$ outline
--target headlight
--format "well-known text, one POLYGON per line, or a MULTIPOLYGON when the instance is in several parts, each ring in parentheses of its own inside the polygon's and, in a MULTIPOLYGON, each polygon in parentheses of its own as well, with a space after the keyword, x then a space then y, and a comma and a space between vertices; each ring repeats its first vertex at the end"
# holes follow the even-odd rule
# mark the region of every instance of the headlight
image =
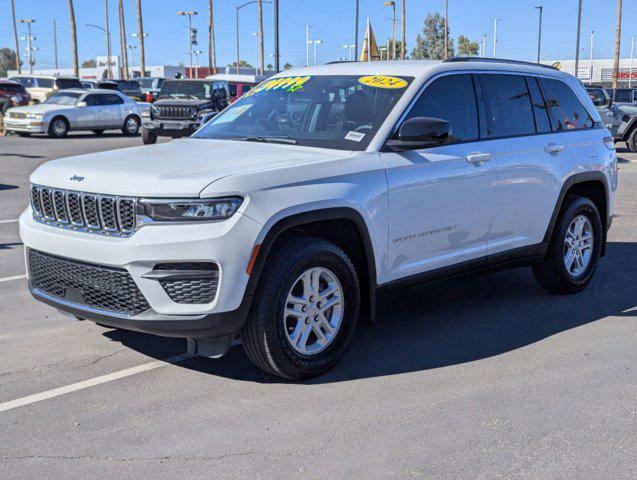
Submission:
POLYGON ((30 114, 27 114, 27 119, 34 120, 40 120, 43 118, 43 114, 32 113, 28 113, 30 114))
POLYGON ((244 199, 237 197, 224 198, 173 200, 170 199, 162 200, 147 199, 140 202, 144 209, 147 216, 158 221, 204 221, 225 220, 231 217, 238 209, 244 199))
POLYGON ((141 112, 141 116, 146 118, 149 117, 150 117, 150 110, 144 110, 142 111, 141 112))
POLYGON ((192 119, 196 119, 197 115, 198 109, 194 107, 190 107, 188 111, 191 118, 192 119))

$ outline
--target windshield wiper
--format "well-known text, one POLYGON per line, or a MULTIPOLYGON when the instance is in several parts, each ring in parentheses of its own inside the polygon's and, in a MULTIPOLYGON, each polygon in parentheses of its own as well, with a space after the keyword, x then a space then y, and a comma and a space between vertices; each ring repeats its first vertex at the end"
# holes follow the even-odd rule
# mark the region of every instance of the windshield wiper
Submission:
POLYGON ((251 136, 245 137, 239 137, 235 140, 254 142, 269 143, 274 143, 289 144, 293 145, 297 144, 297 141, 293 139, 281 137, 273 137, 251 136))

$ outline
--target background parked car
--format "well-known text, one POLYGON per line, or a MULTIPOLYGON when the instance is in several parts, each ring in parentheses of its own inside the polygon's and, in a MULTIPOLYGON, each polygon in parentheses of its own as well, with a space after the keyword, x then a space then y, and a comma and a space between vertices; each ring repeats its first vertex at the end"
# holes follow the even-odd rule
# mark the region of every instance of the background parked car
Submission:
POLYGON ((28 105, 31 99, 25 88, 20 84, 16 82, 5 80, 0 80, 0 113, 5 113, 10 107, 28 105))
POLYGON ((97 83, 97 88, 101 89, 114 90, 118 91, 126 95, 132 99, 138 101, 142 101, 144 96, 141 90, 140 84, 135 80, 105 80, 97 83))
POLYGON ((84 89, 70 89, 55 93, 42 104, 10 109, 5 119, 5 130, 23 135, 29 135, 33 133, 47 133, 52 137, 59 138, 64 137, 70 130, 85 130, 92 131, 97 134, 102 134, 104 130, 119 129, 126 135, 137 135, 141 124, 141 117, 137 103, 118 91, 96 89, 88 91, 84 89))
POLYGON ((97 87, 97 83, 92 81, 81 81, 82 87, 88 90, 96 89, 97 87))
POLYGON ((637 105, 637 88, 618 88, 616 89, 609 89, 609 94, 615 104, 626 105, 637 105))
POLYGON ((145 102, 153 102, 157 97, 160 91, 162 85, 165 79, 158 77, 146 77, 142 78, 138 78, 137 80, 140 85, 144 98, 145 102))
MULTIPOLYGON (((604 123, 616 142, 620 141, 624 141, 632 152, 637 152, 637 104, 625 103, 618 104, 612 100, 609 92, 605 89, 601 87, 587 87, 586 89, 601 117, 604 123)), ((625 95, 618 98, 628 98, 625 95)))
POLYGON ((77 78, 69 77, 41 76, 37 75, 20 75, 8 79, 22 84, 31 97, 33 103, 35 104, 43 102, 57 91, 72 88, 82 88, 82 84, 77 78))
POLYGON ((228 87, 229 103, 232 103, 245 94, 262 81, 268 77, 263 76, 239 74, 217 74, 206 77, 207 80, 211 80, 224 81, 228 83, 228 87))

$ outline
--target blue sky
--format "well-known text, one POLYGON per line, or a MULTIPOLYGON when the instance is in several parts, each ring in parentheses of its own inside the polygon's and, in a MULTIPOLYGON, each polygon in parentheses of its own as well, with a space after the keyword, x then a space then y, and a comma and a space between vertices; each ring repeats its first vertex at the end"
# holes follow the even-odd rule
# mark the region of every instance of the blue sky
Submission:
MULTIPOLYGON (((577 0, 449 0, 450 29, 453 39, 462 33, 474 40, 481 40, 483 34, 487 33, 487 53, 492 52, 493 17, 502 18, 498 28, 498 56, 532 61, 536 56, 537 14, 534 6, 544 4, 543 43, 542 57, 557 59, 574 58, 577 0)), ((319 62, 326 62, 347 54, 341 45, 353 42, 354 0, 280 0, 280 29, 282 64, 288 62, 298 67, 305 63, 305 24, 312 23, 312 38, 324 40, 318 51, 319 62)), ((147 64, 152 65, 187 63, 187 38, 186 19, 177 15, 176 10, 197 10, 200 15, 193 20, 200 33, 200 49, 206 51, 207 39, 207 0, 143 0, 145 30, 150 33, 146 43, 147 64)), ((57 21, 60 68, 70 67, 72 62, 67 4, 66 0, 15 0, 17 18, 36 18, 32 33, 37 37, 37 61, 40 68, 53 68, 52 19, 57 21)), ((590 31, 596 30, 595 58, 609 58, 613 56, 616 0, 583 0, 581 48, 583 57, 588 59, 590 31)), ((80 62, 105 53, 104 33, 84 25, 88 23, 103 25, 103 0, 75 0, 80 62)), ((235 26, 234 13, 237 2, 233 0, 215 0, 216 30, 218 65, 232 63, 235 57, 235 26)), ((360 34, 362 39, 366 19, 369 15, 378 40, 391 35, 391 8, 383 6, 384 0, 360 0, 360 34)), ((407 46, 411 50, 426 14, 444 9, 444 0, 407 0, 407 46)), ((256 4, 243 8, 240 15, 241 57, 254 64, 256 52, 253 32, 257 31, 256 4)), ((637 0, 624 1, 622 40, 622 57, 629 57, 630 36, 637 36, 637 0)), ((0 47, 14 48, 8 0, 0 0, 0 47)), ((264 23, 266 45, 266 63, 272 62, 272 5, 265 4, 264 23)), ((137 44, 130 34, 136 30, 136 0, 124 0, 129 43, 137 44)), ((109 0, 113 50, 119 46, 117 27, 117 0, 109 0)), ((134 54, 136 65, 139 60, 137 50, 134 54)), ((21 35, 25 35, 23 26, 19 26, 21 35)), ((396 33, 400 39, 400 23, 396 33)), ((206 57, 200 63, 207 64, 206 57)))

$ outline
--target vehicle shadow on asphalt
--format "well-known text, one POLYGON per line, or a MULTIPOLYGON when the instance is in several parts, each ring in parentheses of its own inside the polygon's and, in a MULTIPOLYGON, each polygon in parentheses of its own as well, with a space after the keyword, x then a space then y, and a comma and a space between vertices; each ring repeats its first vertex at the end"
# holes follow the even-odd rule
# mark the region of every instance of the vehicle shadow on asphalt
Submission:
POLYGON ((116 138, 131 138, 140 137, 140 135, 129 135, 116 131, 111 132, 105 132, 101 135, 97 135, 93 133, 70 133, 66 136, 62 138, 58 138, 54 139, 45 134, 39 135, 31 135, 27 138, 35 140, 45 140, 49 141, 56 140, 64 141, 65 140, 82 139, 89 138, 93 139, 116 138))
MULTIPOLYGON (((11 190, 12 190, 20 188, 19 186, 15 185, 8 184, 4 184, 0 183, 0 191, 11 190)), ((1 153, 0 156, 2 155, 1 153)))
MULTIPOLYGON (((634 280, 637 276, 637 264, 625 260, 637 258, 637 243, 611 242, 591 285, 579 294, 566 296, 549 294, 536 284, 530 268, 510 270, 488 275, 473 275, 400 292, 384 298, 379 302, 377 320, 372 324, 360 323, 349 351, 334 369, 322 376, 302 383, 309 385, 346 381, 432 369, 472 362, 502 354, 527 346, 551 336, 610 316, 623 317, 637 317, 637 299, 634 288, 634 280)), ((240 348, 235 347, 221 360, 195 358, 182 362, 180 366, 211 375, 245 381, 264 383, 286 383, 286 381, 268 376, 252 365, 240 348)), ((122 331, 107 331, 105 336, 152 357, 163 358, 184 351, 185 341, 122 331)))

